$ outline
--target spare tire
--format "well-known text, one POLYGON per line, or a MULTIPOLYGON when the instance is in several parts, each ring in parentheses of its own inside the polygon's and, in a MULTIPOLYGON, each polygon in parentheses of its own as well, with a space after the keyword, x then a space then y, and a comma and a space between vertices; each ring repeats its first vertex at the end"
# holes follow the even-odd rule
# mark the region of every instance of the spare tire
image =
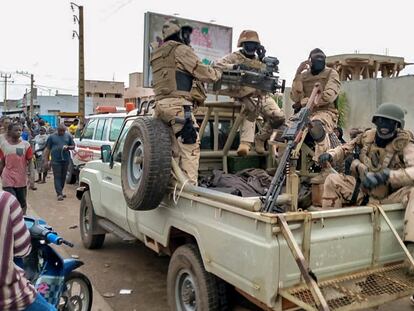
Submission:
POLYGON ((171 141, 169 129, 161 120, 146 116, 148 117, 138 117, 131 125, 127 134, 122 152, 121 173, 121 181, 124 197, 129 208, 142 211, 155 209, 161 202, 167 190, 171 174, 171 159, 172 155, 171 146, 171 141))

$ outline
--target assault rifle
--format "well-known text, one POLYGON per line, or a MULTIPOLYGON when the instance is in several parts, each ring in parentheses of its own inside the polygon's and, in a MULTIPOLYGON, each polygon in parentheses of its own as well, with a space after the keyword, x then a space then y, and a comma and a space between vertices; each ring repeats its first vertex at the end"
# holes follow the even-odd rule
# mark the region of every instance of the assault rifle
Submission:
POLYGON ((281 80, 279 84, 279 77, 274 74, 278 74, 278 68, 279 60, 275 57, 264 57, 262 61, 265 65, 265 69, 258 69, 247 66, 243 64, 239 65, 235 65, 233 69, 223 71, 221 79, 213 84, 212 89, 215 92, 219 92, 228 88, 240 86, 245 86, 266 92, 273 93, 280 89, 283 94, 285 87, 285 80, 281 80))
POLYGON ((305 107, 301 109, 293 121, 292 126, 286 128, 282 136, 283 139, 287 142, 287 146, 281 158, 275 174, 266 195, 261 211, 264 212, 276 212, 280 213, 285 211, 275 206, 277 199, 281 192, 286 178, 286 169, 289 165, 291 153, 296 147, 301 140, 303 133, 309 122, 309 117, 312 112, 314 107, 319 101, 321 94, 321 88, 319 83, 315 83, 312 93, 305 107))

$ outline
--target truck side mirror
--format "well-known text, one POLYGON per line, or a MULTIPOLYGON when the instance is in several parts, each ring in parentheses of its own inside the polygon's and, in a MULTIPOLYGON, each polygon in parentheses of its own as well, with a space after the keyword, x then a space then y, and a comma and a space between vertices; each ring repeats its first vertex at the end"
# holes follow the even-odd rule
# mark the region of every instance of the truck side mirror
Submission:
POLYGON ((111 146, 109 145, 102 145, 101 148, 101 159, 103 163, 109 163, 111 158, 111 146))

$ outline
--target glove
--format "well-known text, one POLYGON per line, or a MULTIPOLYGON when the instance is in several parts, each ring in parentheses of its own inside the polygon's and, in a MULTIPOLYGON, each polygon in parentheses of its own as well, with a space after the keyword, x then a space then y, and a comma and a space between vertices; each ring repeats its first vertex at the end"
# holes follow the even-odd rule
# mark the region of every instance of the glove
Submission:
POLYGON ((320 155, 318 159, 318 163, 321 165, 322 165, 328 162, 331 163, 333 160, 333 158, 331 154, 327 153, 324 153, 320 155))
POLYGON ((292 106, 292 107, 294 111, 294 113, 296 113, 300 111, 302 107, 301 103, 299 101, 298 103, 294 103, 292 106))
POLYGON ((368 190, 371 190, 379 186, 384 185, 388 182, 390 175, 390 170, 387 168, 383 170, 383 171, 375 173, 369 172, 366 174, 365 178, 362 183, 364 188, 368 190))
POLYGON ((266 50, 264 46, 263 45, 259 45, 259 46, 256 51, 257 54, 260 61, 262 61, 266 54, 266 50))
POLYGON ((235 64, 234 66, 233 64, 233 69, 236 70, 250 70, 251 68, 244 64, 235 64))

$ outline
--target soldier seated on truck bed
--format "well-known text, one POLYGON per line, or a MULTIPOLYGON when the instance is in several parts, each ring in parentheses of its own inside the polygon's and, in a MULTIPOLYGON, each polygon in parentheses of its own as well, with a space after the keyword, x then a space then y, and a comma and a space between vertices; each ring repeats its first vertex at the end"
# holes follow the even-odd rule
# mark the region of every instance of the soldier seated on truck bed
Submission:
POLYGON ((356 156, 351 165, 353 176, 338 174, 331 174, 326 178, 322 200, 322 208, 328 209, 333 208, 341 208, 344 204, 358 206, 367 204, 368 199, 372 198, 383 204, 396 203, 402 203, 406 207, 403 238, 412 255, 414 251, 414 135, 408 130, 404 130, 405 121, 404 117, 405 113, 399 105, 384 103, 378 109, 371 119, 377 128, 366 130, 351 141, 321 154, 318 161, 322 164, 329 162, 342 162, 347 155, 356 152, 356 156))
MULTIPOLYGON (((285 118, 284 114, 275 101, 270 95, 258 90, 248 87, 242 87, 233 97, 243 105, 248 111, 247 119, 243 121, 240 131, 240 144, 236 153, 240 156, 246 156, 250 150, 254 141, 255 145, 255 149, 258 154, 263 154, 265 151, 265 143, 270 137, 274 129, 278 128, 284 124, 285 118), (264 124, 260 131, 255 135, 255 122, 259 114, 263 116, 264 124)), ((243 65, 249 68, 262 69, 266 66, 262 61, 265 55, 266 50, 261 44, 257 32, 252 30, 243 30, 239 37, 237 46, 241 49, 230 54, 215 62, 215 66, 224 69, 232 69, 236 66, 243 65)))

